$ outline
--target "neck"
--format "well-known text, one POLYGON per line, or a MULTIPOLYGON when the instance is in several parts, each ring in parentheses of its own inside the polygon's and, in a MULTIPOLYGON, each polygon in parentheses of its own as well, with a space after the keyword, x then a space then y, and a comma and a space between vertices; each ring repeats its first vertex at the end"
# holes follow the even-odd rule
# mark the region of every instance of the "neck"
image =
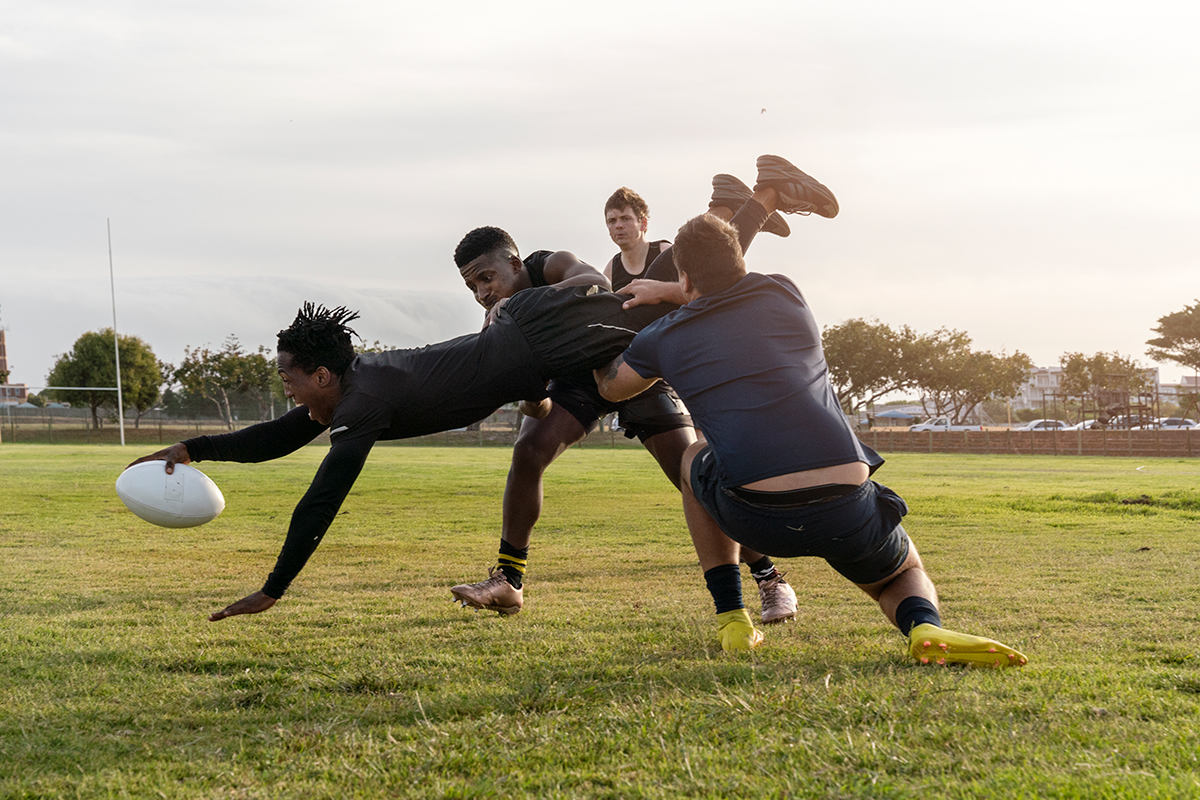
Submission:
POLYGON ((649 242, 643 237, 635 242, 621 249, 622 262, 626 272, 631 275, 640 275, 645 268, 645 261, 649 248, 649 242))

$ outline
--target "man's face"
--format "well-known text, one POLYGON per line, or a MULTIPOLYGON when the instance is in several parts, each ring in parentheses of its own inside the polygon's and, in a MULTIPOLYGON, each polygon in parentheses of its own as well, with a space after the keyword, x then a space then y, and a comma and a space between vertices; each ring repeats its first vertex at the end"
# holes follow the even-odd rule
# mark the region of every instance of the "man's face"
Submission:
POLYGON ((277 351, 277 363, 278 373, 283 383, 285 396, 292 399, 299 406, 308 406, 311 418, 314 402, 318 396, 316 392, 317 384, 315 373, 306 373, 299 367, 294 364, 292 355, 284 351, 277 351))
POLYGON ((639 218, 636 212, 628 206, 621 210, 611 209, 606 212, 606 222, 610 236, 619 247, 624 247, 637 242, 644 237, 648 224, 648 218, 639 218))
POLYGON ((511 296, 523 288, 529 288, 523 263, 514 256, 509 256, 499 253, 483 254, 460 269, 460 274, 480 305, 488 310, 500 300, 511 296))

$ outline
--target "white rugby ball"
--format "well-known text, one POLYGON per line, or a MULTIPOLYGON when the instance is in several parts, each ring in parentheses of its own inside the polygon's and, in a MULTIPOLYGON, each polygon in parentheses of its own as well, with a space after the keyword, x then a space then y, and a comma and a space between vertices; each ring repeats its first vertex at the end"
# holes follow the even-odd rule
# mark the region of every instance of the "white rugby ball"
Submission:
POLYGON ((117 494, 129 510, 142 519, 159 526, 171 528, 193 527, 207 523, 221 514, 225 506, 224 497, 215 483, 206 475, 192 466, 176 463, 172 474, 166 473, 166 461, 157 460, 136 464, 126 469, 118 478, 115 485, 117 494))

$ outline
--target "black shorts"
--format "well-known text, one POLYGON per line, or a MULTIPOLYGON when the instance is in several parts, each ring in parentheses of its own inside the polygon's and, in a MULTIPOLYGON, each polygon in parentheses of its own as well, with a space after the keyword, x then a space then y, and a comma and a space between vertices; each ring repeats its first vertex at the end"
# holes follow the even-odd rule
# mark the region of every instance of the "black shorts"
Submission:
POLYGON ((561 407, 578 420, 585 430, 590 433, 596 428, 599 420, 607 414, 617 410, 618 405, 604 399, 599 393, 592 373, 567 376, 551 380, 547 388, 547 392, 553 403, 561 407))
POLYGON ((692 419, 679 396, 669 385, 659 381, 644 392, 620 404, 618 422, 625 433, 626 438, 637 438, 642 442, 658 434, 674 430, 693 427, 692 419))
POLYGON ((885 486, 869 480, 850 493, 821 502, 795 506, 763 505, 745 500, 719 484, 715 458, 710 447, 704 447, 692 462, 690 485, 696 498, 731 539, 766 555, 782 557, 814 556, 823 558, 839 573, 856 584, 871 584, 891 576, 907 560, 910 540, 900 522, 908 510, 905 501, 885 486))
POLYGON ((637 437, 642 442, 657 434, 673 430, 692 427, 692 420, 674 390, 659 382, 643 393, 623 403, 613 403, 604 399, 598 392, 592 373, 557 378, 550 382, 547 391, 552 401, 571 414, 590 434, 602 417, 615 411, 619 411, 619 422, 627 438, 637 437))

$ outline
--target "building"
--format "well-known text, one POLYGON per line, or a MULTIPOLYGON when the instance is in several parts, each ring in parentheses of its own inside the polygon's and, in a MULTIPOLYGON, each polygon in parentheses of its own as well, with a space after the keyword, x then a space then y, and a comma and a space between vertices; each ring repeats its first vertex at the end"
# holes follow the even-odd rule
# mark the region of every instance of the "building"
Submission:
MULTIPOLYGON (((1061 403, 1066 399, 1061 392, 1061 379, 1063 370, 1059 365, 1048 367, 1035 367, 1030 370, 1027 380, 1011 403, 1013 409, 1046 409, 1049 414, 1056 402, 1061 403)), ((1200 376, 1184 376, 1180 384, 1165 384, 1160 382, 1160 375, 1157 366, 1143 370, 1148 382, 1160 403, 1179 403, 1182 395, 1200 392, 1200 376)))
POLYGON ((0 327, 0 375, 4 375, 6 383, 0 384, 0 406, 13 405, 18 405, 27 401, 28 397, 28 389, 26 384, 13 384, 7 383, 7 375, 9 371, 6 346, 5 330, 0 327))

